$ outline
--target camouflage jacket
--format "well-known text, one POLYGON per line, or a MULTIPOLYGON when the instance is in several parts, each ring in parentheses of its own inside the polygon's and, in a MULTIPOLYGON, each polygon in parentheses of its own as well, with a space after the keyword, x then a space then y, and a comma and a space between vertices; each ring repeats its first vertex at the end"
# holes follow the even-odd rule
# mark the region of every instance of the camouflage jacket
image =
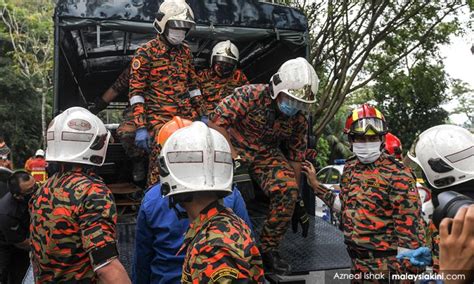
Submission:
POLYGON ((229 283, 234 280, 241 279, 249 279, 253 283, 264 283, 264 274, 262 260, 258 249, 254 240, 252 239, 250 230, 243 220, 238 217, 229 209, 221 205, 217 202, 213 202, 202 211, 199 217, 194 220, 190 225, 185 237, 183 245, 180 250, 186 249, 187 251, 183 267, 182 279, 182 283, 229 283))
POLYGON ((241 86, 249 84, 248 80, 244 73, 239 69, 236 70, 231 77, 223 78, 219 76, 211 69, 201 70, 198 74, 200 81, 200 87, 203 97, 203 102, 205 109, 203 115, 208 115, 214 110, 221 100, 229 95, 233 94, 235 88, 241 87, 241 86))
POLYGON ((230 135, 232 143, 238 153, 243 159, 252 160, 255 154, 265 152, 265 153, 280 149, 280 145, 287 150, 287 159, 294 161, 303 161, 305 157, 305 153, 307 145, 307 135, 308 123, 304 115, 299 113, 292 117, 288 117, 280 113, 275 101, 270 96, 268 85, 260 84, 253 84, 237 88, 233 94, 223 99, 210 116, 210 120, 218 126, 226 128, 230 135))
MULTIPOLYGON (((346 244, 352 245, 371 250, 395 250, 399 247, 413 249, 425 245, 425 227, 421 212, 421 204, 413 172, 402 164, 395 160, 392 156, 382 153, 381 157, 372 164, 363 164, 355 156, 346 161, 340 186, 341 190, 339 197, 341 201, 342 226, 346 244)), ((333 204, 335 196, 329 191, 321 189, 327 193, 317 195, 329 205, 333 204)))
POLYGON ((72 170, 61 171, 52 176, 32 198, 30 203, 31 221, 30 227, 32 252, 32 259, 36 283, 57 283, 61 282, 76 283, 96 283, 97 279, 92 267, 89 253, 93 250, 104 246, 115 241, 115 229, 117 218, 116 209, 111 191, 105 185, 99 177, 80 168, 72 170))
POLYGON ((184 118, 190 119, 194 119, 198 116, 196 110, 201 107, 201 95, 191 99, 189 91, 197 89, 198 79, 194 69, 193 63, 192 54, 188 46, 183 44, 177 47, 167 45, 157 37, 136 50, 135 55, 131 63, 131 69, 129 87, 129 98, 133 101, 135 96, 140 96, 139 100, 144 100, 144 103, 132 103, 133 110, 135 118, 134 122, 138 128, 147 127, 150 129, 157 125, 161 125, 172 119, 172 117, 178 115, 184 118))

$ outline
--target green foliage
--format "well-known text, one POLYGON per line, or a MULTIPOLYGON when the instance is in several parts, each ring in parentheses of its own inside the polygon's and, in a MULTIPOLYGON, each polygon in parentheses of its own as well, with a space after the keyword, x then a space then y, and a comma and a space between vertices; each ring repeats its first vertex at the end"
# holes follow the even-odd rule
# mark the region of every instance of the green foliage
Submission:
POLYGON ((322 168, 323 167, 327 166, 330 161, 329 162, 330 149, 328 141, 323 137, 321 137, 320 139, 319 137, 317 144, 316 149, 318 153, 316 159, 318 166, 322 168))
POLYGON ((440 124, 445 123, 448 117, 448 113, 440 105, 445 102, 448 97, 447 92, 448 85, 446 75, 442 65, 431 64, 426 61, 422 61, 407 71, 401 70, 395 70, 389 73, 388 72, 379 77, 373 89, 375 99, 379 108, 387 119, 390 131, 401 140, 405 150, 411 145, 417 134, 433 126, 440 124))
POLYGON ((455 114, 464 114, 467 116, 468 120, 464 126, 467 128, 471 128, 474 127, 474 90, 470 88, 468 84, 459 80, 454 80, 452 89, 453 97, 457 99, 459 103, 458 107, 452 112, 455 114))
POLYGON ((326 127, 325 131, 322 136, 327 142, 329 146, 330 151, 329 156, 329 163, 332 163, 335 159, 348 158, 352 153, 348 142, 344 133, 344 129, 345 123, 347 117, 348 109, 345 105, 339 109, 334 118, 326 127))
POLYGON ((12 151, 13 164, 17 168, 22 168, 26 159, 32 155, 39 148, 39 144, 41 133, 40 102, 40 98, 36 92, 20 77, 12 71, 9 66, 0 66, 0 120, 2 123, 0 126, 0 132, 4 133, 8 144, 12 151))

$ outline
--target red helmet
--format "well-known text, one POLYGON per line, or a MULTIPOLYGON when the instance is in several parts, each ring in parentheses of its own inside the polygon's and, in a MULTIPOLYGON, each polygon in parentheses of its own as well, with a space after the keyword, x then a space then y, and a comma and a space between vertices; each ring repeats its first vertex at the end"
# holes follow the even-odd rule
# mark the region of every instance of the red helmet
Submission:
POLYGON ((402 149, 402 145, 400 140, 396 136, 389 132, 385 135, 385 148, 387 152, 391 155, 396 157, 397 159, 401 159, 402 149))
POLYGON ((368 104, 363 104, 363 105, 353 110, 349 115, 347 119, 345 124, 344 133, 351 135, 377 135, 381 136, 387 134, 387 127, 385 119, 383 115, 379 110, 372 106, 368 104))

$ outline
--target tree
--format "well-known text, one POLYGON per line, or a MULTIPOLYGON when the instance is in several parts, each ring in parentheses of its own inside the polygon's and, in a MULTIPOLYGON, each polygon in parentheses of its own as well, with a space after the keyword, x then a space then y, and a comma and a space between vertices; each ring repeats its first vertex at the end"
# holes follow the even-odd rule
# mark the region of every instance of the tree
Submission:
POLYGON ((459 30, 460 25, 456 16, 457 12, 468 5, 459 1, 392 1, 388 0, 372 1, 360 1, 334 0, 320 1, 298 0, 286 0, 282 2, 303 10, 309 21, 309 27, 311 32, 309 44, 310 48, 310 62, 318 69, 321 76, 321 85, 315 113, 317 122, 315 134, 319 137, 344 102, 347 95, 363 87, 410 55, 416 56, 421 53, 428 53, 437 50, 437 44, 449 42, 449 35, 459 30), (376 64, 378 55, 390 51, 390 60, 380 64, 376 64))
POLYGON ((380 76, 373 88, 374 97, 377 102, 377 106, 384 115, 388 123, 389 128, 392 133, 400 138, 405 149, 411 145, 417 134, 433 126, 445 123, 448 117, 448 112, 439 106, 448 99, 447 91, 448 87, 448 81, 442 65, 432 64, 426 61, 420 61, 415 66, 411 67, 407 70, 396 69, 391 72, 387 72, 380 76))
POLYGON ((468 117, 467 127, 474 127, 474 90, 470 88, 467 83, 459 80, 454 80, 453 85, 452 92, 454 97, 458 100, 459 104, 452 113, 455 114, 464 114, 468 117))
POLYGON ((348 112, 348 106, 342 106, 336 114, 334 118, 326 127, 325 131, 322 136, 328 143, 331 150, 328 158, 330 163, 336 159, 347 158, 352 155, 349 144, 346 138, 346 134, 344 132, 344 127, 348 112))
POLYGON ((41 139, 40 108, 40 98, 33 88, 21 78, 11 71, 9 66, 13 63, 6 61, 4 66, 0 66, 0 121, 2 121, 0 128, 0 132, 4 133, 12 150, 13 163, 18 168, 22 167, 25 160, 35 152, 40 146, 39 142, 41 139))
MULTIPOLYGON (((46 130, 46 120, 50 115, 51 109, 48 104, 52 95, 53 39, 53 26, 52 22, 53 8, 53 2, 44 0, 29 1, 25 0, 0 0, 0 17, 4 26, 0 26, 0 32, 6 34, 11 44, 12 50, 9 55, 13 58, 13 66, 15 70, 35 92, 41 96, 41 133, 45 136, 46 130)), ((39 138, 44 142, 44 137, 40 136, 39 138)))

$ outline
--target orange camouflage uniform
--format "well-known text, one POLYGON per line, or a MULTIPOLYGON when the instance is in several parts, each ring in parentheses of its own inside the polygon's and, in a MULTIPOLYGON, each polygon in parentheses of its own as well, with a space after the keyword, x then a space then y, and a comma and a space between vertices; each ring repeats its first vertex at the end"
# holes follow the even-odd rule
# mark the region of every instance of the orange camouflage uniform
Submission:
POLYGON ((252 238, 250 229, 246 223, 233 213, 231 209, 226 208, 216 201, 206 207, 195 220, 191 223, 185 236, 184 243, 180 250, 187 250, 183 266, 182 283, 229 283, 244 279, 250 280, 250 283, 264 283, 264 274, 262 260, 258 249, 255 242, 252 238))
POLYGON ((198 111, 202 106, 202 99, 200 95, 191 98, 190 91, 197 90, 198 78, 193 65, 192 53, 187 45, 183 44, 179 46, 169 46, 157 37, 136 50, 131 66, 129 93, 130 102, 137 99, 145 101, 132 104, 134 120, 137 129, 146 127, 150 133, 153 140, 151 150, 148 177, 148 186, 159 182, 159 173, 157 164, 160 148, 157 138, 158 133, 161 127, 175 116, 193 120, 198 119, 198 111))
MULTIPOLYGON (((421 271, 411 266, 409 260, 397 261, 396 256, 398 248, 415 249, 424 245, 425 241, 425 230, 421 212, 421 203, 416 186, 415 178, 412 171, 397 161, 392 156, 382 153, 381 157, 372 164, 363 164, 355 156, 346 161, 342 177, 340 197, 341 202, 342 226, 346 243, 352 262, 352 273, 359 273, 369 272, 374 273, 383 272, 402 273, 400 272, 417 273, 421 271)), ((335 195, 325 189, 316 190, 318 196, 329 205, 333 205, 335 195), (326 192, 323 196, 322 192, 326 192)))
POLYGON ((202 70, 197 74, 200 80, 200 88, 202 93, 203 99, 204 108, 202 115, 210 116, 208 115, 214 111, 215 107, 219 104, 221 100, 229 95, 233 94, 235 88, 241 87, 241 86, 249 84, 248 80, 243 71, 239 69, 235 70, 232 76, 224 78, 221 77, 214 72, 212 68, 208 69, 202 70))
POLYGON ((289 161, 300 162, 304 160, 307 143, 307 132, 308 124, 304 115, 300 113, 292 117, 283 116, 277 109, 276 102, 271 98, 268 85, 261 84, 245 85, 235 90, 234 94, 223 99, 210 116, 210 121, 219 126, 227 129, 233 146, 242 159, 248 166, 249 172, 252 177, 270 198, 270 211, 264 223, 260 238, 262 251, 266 252, 277 249, 289 225, 298 195, 298 186, 293 168, 289 161), (286 151, 282 151, 283 146, 286 151))
POLYGON ((31 221, 30 225, 32 260, 36 283, 97 283, 98 280, 92 266, 90 254, 93 250, 103 247, 116 241, 115 229, 117 216, 113 195, 100 178, 80 167, 69 170, 62 170, 51 177, 32 198, 30 203, 31 221))

